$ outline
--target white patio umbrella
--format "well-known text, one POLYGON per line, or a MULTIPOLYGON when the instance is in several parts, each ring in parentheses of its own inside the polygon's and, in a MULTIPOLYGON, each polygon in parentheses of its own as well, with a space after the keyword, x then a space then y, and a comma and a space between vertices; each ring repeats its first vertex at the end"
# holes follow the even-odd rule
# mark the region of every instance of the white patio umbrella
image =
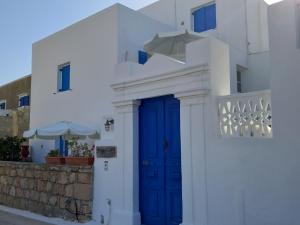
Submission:
POLYGON ((181 31, 179 32, 159 33, 149 42, 144 46, 145 51, 149 54, 152 55, 155 53, 163 54, 164 55, 169 56, 178 60, 183 61, 185 60, 185 54, 186 44, 190 43, 194 41, 202 39, 202 38, 205 38, 197 33, 186 31, 181 31))
POLYGON ((88 137, 94 139, 100 138, 99 137, 99 133, 94 129, 67 121, 60 121, 62 122, 55 123, 41 128, 29 130, 24 132, 23 137, 28 138, 36 138, 34 137, 41 139, 54 139, 58 137, 64 137, 66 140, 74 138, 83 139, 88 137))

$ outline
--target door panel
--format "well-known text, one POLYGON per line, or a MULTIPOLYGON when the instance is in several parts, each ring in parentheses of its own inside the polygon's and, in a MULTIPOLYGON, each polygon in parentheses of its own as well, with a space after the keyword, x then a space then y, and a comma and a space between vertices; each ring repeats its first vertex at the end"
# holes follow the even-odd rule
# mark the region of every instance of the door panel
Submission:
POLYGON ((140 164, 140 209, 142 220, 142 224, 149 225, 179 225, 182 220, 181 161, 180 136, 180 112, 179 101, 171 96, 149 99, 142 101, 140 108, 140 164))
POLYGON ((143 224, 149 224, 164 225, 164 216, 165 212, 164 201, 164 193, 163 189, 164 185, 164 164, 163 147, 159 143, 163 143, 163 122, 164 104, 158 99, 151 99, 153 100, 144 101, 140 108, 140 149, 143 151, 140 151, 140 199, 143 199, 140 203, 140 209, 142 216, 143 224))
POLYGON ((165 101, 165 136, 168 141, 168 147, 166 151, 165 173, 166 187, 166 197, 167 221, 167 225, 179 225, 182 221, 182 197, 181 168, 181 153, 180 130, 180 104, 178 100, 169 96, 165 101))

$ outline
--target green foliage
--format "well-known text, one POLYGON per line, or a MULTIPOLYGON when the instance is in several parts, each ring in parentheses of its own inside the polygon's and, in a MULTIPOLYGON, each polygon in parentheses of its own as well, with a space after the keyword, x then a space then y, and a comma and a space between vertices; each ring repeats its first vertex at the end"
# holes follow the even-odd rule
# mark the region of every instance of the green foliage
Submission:
POLYGON ((14 137, 6 137, 4 138, 0 138, 0 160, 3 161, 20 161, 20 155, 21 145, 25 140, 24 138, 14 137))
POLYGON ((93 157, 94 150, 94 146, 89 146, 89 144, 87 143, 78 143, 78 140, 73 138, 74 139, 72 139, 68 141, 69 149, 70 147, 72 157, 93 157))
POLYGON ((55 150, 51 150, 48 154, 48 157, 59 157, 59 150, 57 149, 53 149, 55 150))

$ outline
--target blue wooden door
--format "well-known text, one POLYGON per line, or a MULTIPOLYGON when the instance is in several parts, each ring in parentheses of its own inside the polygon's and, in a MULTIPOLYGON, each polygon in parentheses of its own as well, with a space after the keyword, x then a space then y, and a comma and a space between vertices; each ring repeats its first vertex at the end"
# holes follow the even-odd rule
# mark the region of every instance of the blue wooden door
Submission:
POLYGON ((180 107, 178 100, 170 96, 156 98, 143 100, 140 109, 140 162, 139 166, 140 170, 140 209, 142 220, 142 224, 147 225, 179 225, 182 221, 182 198, 181 171, 180 126, 180 107))

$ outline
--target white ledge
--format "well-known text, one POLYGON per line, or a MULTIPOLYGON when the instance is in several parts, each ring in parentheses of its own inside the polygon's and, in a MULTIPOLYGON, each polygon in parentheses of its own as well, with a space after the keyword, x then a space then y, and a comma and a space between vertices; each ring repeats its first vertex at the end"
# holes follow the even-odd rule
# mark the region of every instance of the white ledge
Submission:
POLYGON ((174 71, 166 72, 168 73, 159 74, 152 76, 148 77, 148 76, 141 77, 141 76, 130 77, 125 79, 120 79, 111 85, 112 88, 116 90, 124 88, 127 88, 145 83, 154 82, 158 82, 164 80, 170 79, 171 78, 185 76, 189 75, 193 73, 202 72, 208 72, 208 64, 202 64, 204 65, 192 66, 194 67, 189 67, 174 71))

